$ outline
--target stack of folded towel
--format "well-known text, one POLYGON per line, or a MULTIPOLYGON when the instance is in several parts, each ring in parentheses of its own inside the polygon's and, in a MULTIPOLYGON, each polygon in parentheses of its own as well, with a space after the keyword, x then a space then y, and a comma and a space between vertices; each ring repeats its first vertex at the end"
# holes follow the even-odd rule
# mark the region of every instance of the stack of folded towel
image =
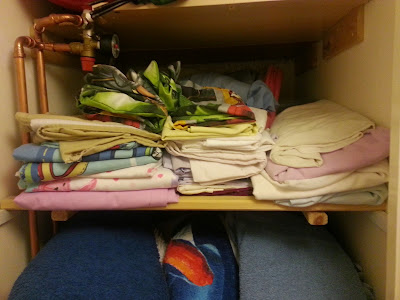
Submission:
POLYGON ((321 100, 316 102, 290 108, 278 115, 271 128, 271 134, 277 137, 276 141, 271 150, 266 168, 259 174, 252 177, 255 197, 259 200, 274 200, 279 204, 291 206, 307 206, 317 203, 356 204, 379 205, 387 198, 388 164, 390 137, 389 130, 381 127, 376 127, 374 123, 367 118, 342 106, 327 100, 321 100))
POLYGON ((15 202, 24 207, 37 210, 42 209, 72 209, 125 209, 152 206, 164 206, 169 203, 179 201, 175 189, 177 182, 177 176, 170 170, 162 167, 162 151, 160 147, 164 147, 159 135, 129 126, 110 122, 90 121, 78 118, 52 115, 34 115, 23 113, 17 113, 16 117, 23 129, 32 132, 35 144, 22 145, 14 151, 14 158, 25 163, 16 174, 19 178, 19 187, 26 190, 15 198, 15 202))

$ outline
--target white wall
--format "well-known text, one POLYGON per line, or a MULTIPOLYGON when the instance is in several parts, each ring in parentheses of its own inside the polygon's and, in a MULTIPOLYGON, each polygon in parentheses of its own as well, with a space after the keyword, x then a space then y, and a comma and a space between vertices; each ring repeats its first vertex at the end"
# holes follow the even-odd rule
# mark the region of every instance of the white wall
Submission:
MULTIPOLYGON (((17 191, 15 173, 21 165, 12 159, 12 150, 20 144, 19 135, 14 117, 17 102, 16 93, 15 75, 12 55, 14 42, 18 36, 29 34, 33 19, 49 15, 51 7, 46 0, 16 0, 8 1, 2 0, 0 4, 0 64, 2 68, 0 75, 0 81, 2 85, 0 90, 1 100, 0 118, 1 122, 0 131, 0 139, 1 143, 0 154, 2 161, 0 169, 0 197, 2 198, 8 195, 15 195, 17 191)), ((0 299, 6 299, 14 281, 26 265, 29 259, 29 244, 26 212, 20 212, 12 219, 4 224, 0 225, 0 299)), ((79 88, 82 76, 80 71, 63 67, 51 66, 47 68, 50 109, 57 113, 68 113, 74 110, 74 95, 79 88)), ((34 65, 28 56, 26 68, 29 93, 28 97, 32 103, 36 100, 34 65)), ((37 106, 33 104, 29 107, 35 112, 37 106)))
MULTIPOLYGON (((365 5, 365 38, 362 43, 350 49, 327 61, 321 61, 318 68, 302 76, 298 82, 298 91, 301 97, 305 95, 314 98, 323 98, 332 100, 359 112, 372 119, 378 124, 387 127, 391 127, 391 108, 392 94, 394 22, 395 18, 395 0, 372 0, 365 5)), ((385 297, 386 257, 386 235, 385 230, 386 215, 382 219, 382 214, 368 213, 337 213, 329 215, 330 219, 329 223, 349 251, 364 268, 367 281, 374 286, 377 299, 393 299, 385 297), (374 219, 382 220, 381 227, 375 226, 374 219)))

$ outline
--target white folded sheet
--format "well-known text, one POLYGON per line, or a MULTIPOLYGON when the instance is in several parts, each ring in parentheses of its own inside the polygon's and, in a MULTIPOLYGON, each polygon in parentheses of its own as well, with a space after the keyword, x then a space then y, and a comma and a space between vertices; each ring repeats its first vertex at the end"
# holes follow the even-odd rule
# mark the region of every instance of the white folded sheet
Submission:
POLYGON ((263 170, 261 173, 251 177, 253 188, 253 194, 257 200, 274 200, 301 199, 317 196, 354 190, 376 186, 388 182, 389 174, 389 164, 387 159, 378 163, 355 171, 328 175, 309 179, 299 180, 287 180, 281 183, 274 180, 263 170))

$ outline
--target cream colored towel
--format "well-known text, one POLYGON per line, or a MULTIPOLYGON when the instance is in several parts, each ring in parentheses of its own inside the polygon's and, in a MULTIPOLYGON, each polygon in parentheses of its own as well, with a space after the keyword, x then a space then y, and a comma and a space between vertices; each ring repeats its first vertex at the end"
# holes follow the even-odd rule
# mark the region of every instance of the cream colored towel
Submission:
POLYGON ((305 167, 314 167, 321 166, 323 163, 320 153, 331 152, 337 150, 354 142, 361 138, 364 131, 375 127, 374 123, 367 118, 340 105, 328 100, 322 100, 312 103, 288 108, 277 116, 271 128, 271 135, 276 135, 277 139, 276 143, 272 148, 270 155, 270 159, 275 163, 296 168, 305 167))
POLYGON ((182 140, 199 139, 203 139, 215 137, 234 136, 250 136, 258 134, 258 128, 256 123, 244 123, 228 125, 222 125, 217 127, 213 127, 191 126, 185 130, 178 130, 173 128, 173 123, 170 116, 168 116, 164 125, 162 133, 162 140, 182 140))
POLYGON ((34 132, 33 143, 40 143, 46 141, 59 141, 62 159, 67 163, 78 161, 85 156, 103 151, 117 145, 134 141, 145 146, 154 147, 165 147, 165 143, 160 140, 160 135, 152 133, 129 126, 117 123, 84 120, 76 117, 65 116, 45 114, 31 114, 18 112, 15 116, 24 131, 30 131, 34 132))
POLYGON ((298 180, 288 180, 281 183, 273 180, 269 176, 264 170, 251 178, 253 186, 253 194, 257 200, 281 200, 305 198, 360 189, 376 186, 388 182, 389 174, 389 164, 387 158, 377 164, 350 172, 327 175, 310 179, 298 180))
POLYGON ((205 184, 209 185, 218 184, 230 181, 243 178, 248 178, 255 175, 260 173, 266 166, 267 160, 257 163, 253 164, 252 165, 250 161, 247 165, 231 164, 225 164, 214 162, 205 161, 190 159, 191 168, 194 181, 198 183, 205 184))
POLYGON ((215 151, 223 150, 236 151, 246 151, 246 153, 249 151, 267 151, 271 150, 273 144, 275 143, 271 137, 268 131, 264 131, 254 136, 242 137, 211 138, 209 139, 198 141, 188 141, 182 142, 182 151, 187 153, 191 151, 196 151, 200 149, 215 151))
POLYGON ((226 164, 248 165, 250 161, 251 164, 263 162, 267 160, 267 156, 265 151, 232 151, 219 149, 219 150, 207 148, 202 145, 202 141, 192 141, 188 143, 187 142, 179 143, 181 142, 168 141, 166 146, 166 150, 173 156, 180 156, 188 158, 193 159, 216 162, 226 164))

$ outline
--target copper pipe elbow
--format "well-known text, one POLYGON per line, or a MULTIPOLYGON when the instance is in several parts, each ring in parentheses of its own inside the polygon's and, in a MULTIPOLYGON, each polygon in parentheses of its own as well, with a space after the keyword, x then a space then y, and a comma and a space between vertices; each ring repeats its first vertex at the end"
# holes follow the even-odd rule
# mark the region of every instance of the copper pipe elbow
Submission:
POLYGON ((64 14, 52 14, 48 16, 40 19, 37 19, 34 24, 34 29, 36 33, 40 34, 44 31, 46 27, 63 23, 71 23, 76 26, 80 26, 84 24, 83 18, 82 17, 78 15, 64 14))
POLYGON ((25 58, 24 47, 33 48, 37 47, 37 42, 33 39, 27 36, 21 36, 16 39, 14 45, 14 58, 25 58))

